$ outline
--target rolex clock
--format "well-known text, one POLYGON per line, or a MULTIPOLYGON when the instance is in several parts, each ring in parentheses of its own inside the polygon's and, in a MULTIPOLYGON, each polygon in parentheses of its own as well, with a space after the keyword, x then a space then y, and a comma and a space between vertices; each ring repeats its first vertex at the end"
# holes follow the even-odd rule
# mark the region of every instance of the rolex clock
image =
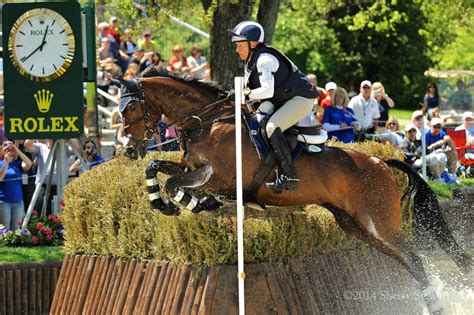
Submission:
POLYGON ((56 11, 48 8, 36 8, 24 12, 16 21, 11 29, 8 44, 8 51, 13 65, 18 72, 24 77, 37 82, 48 82, 58 78, 65 73, 73 61, 75 49, 75 37, 72 28, 66 19, 56 11))
POLYGON ((4 91, 4 126, 5 136, 9 139, 60 139, 79 138, 84 132, 84 108, 82 30, 82 17, 80 4, 76 1, 60 2, 7 3, 1 6, 1 18, 3 57, 4 91))

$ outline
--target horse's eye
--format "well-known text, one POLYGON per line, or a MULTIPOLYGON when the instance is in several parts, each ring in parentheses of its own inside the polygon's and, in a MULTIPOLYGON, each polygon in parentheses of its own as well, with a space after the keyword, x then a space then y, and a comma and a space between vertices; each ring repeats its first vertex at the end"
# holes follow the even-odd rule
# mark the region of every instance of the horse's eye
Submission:
POLYGON ((135 111, 137 106, 135 105, 137 104, 132 103, 130 106, 130 110, 133 111, 135 111))

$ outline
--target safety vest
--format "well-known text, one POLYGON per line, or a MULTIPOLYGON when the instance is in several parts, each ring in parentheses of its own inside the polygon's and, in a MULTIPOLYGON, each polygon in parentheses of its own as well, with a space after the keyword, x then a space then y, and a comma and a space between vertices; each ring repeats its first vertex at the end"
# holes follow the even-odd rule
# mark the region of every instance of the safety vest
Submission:
POLYGON ((283 54, 274 48, 261 44, 255 48, 249 61, 247 64, 248 71, 250 72, 248 83, 248 87, 251 89, 255 89, 260 87, 259 76, 262 74, 258 72, 257 63, 260 54, 265 53, 271 54, 277 58, 279 62, 279 66, 276 72, 273 73, 274 79, 274 97, 264 100, 272 102, 275 107, 278 108, 285 104, 290 99, 296 96, 299 96, 312 99, 318 97, 318 92, 316 88, 302 72, 283 54))

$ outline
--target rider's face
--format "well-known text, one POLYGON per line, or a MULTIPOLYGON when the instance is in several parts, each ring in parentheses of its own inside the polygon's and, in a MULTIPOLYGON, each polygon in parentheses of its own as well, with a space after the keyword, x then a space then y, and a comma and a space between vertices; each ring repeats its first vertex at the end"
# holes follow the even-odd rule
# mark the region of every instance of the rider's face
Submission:
POLYGON ((236 51, 239 56, 241 60, 247 60, 247 59, 249 55, 249 49, 248 42, 244 41, 240 42, 236 42, 236 51))

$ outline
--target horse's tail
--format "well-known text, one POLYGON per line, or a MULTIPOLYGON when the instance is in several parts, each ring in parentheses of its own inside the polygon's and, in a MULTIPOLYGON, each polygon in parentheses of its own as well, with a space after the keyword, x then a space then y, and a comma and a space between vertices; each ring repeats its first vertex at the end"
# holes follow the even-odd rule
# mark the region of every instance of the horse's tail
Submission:
POLYGON ((470 271, 472 266, 472 259, 468 254, 464 252, 456 241, 443 217, 438 201, 434 192, 420 175, 409 165, 402 161, 393 159, 385 161, 388 166, 399 170, 408 175, 409 180, 409 184, 407 189, 402 198, 402 202, 406 202, 413 207, 413 220, 419 226, 423 226, 434 238, 440 246, 454 261, 461 270, 466 273, 470 271))

